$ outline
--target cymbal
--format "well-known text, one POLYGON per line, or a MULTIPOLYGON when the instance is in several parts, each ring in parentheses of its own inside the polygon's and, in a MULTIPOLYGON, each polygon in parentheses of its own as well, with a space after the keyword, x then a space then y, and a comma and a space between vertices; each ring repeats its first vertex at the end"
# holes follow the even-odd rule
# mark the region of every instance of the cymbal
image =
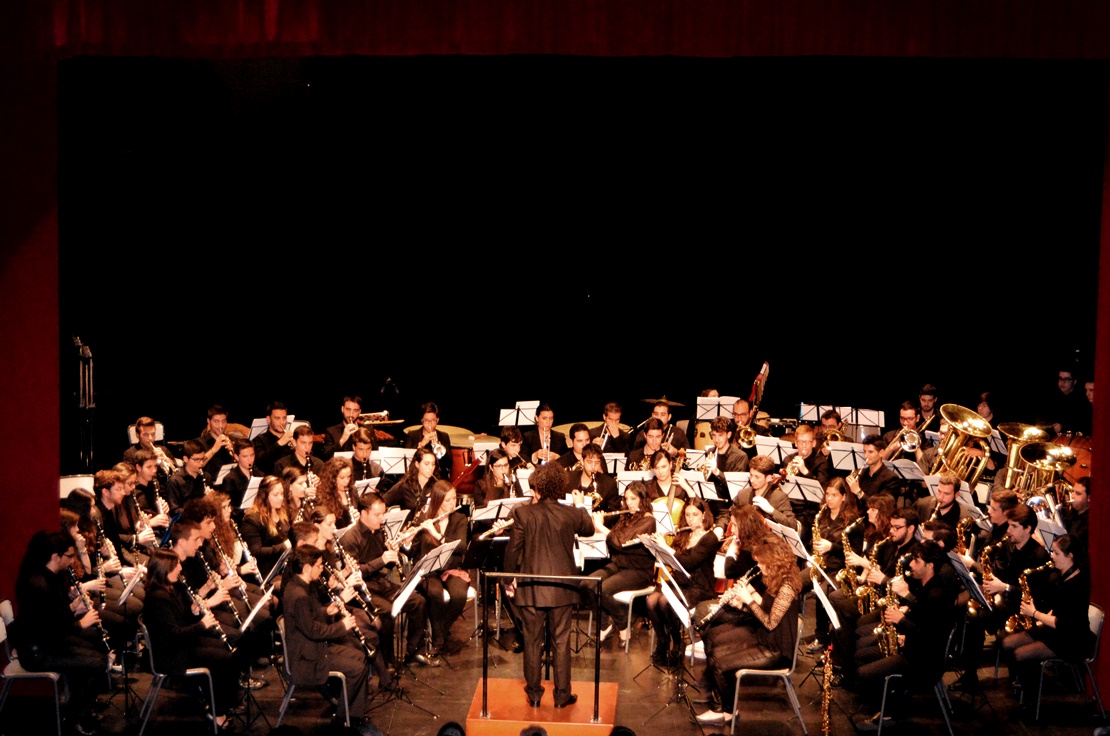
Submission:
POLYGON ((658 404, 662 403, 671 406, 683 407, 687 405, 669 399, 664 395, 660 398, 647 398, 642 400, 643 403, 658 404))

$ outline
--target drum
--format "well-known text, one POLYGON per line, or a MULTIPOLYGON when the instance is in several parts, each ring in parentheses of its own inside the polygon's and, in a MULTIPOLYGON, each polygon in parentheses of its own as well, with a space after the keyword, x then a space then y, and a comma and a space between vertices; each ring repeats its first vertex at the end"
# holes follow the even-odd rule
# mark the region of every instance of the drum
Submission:
POLYGON ((711 422, 705 421, 695 422, 694 441, 693 445, 696 450, 704 451, 713 444, 710 435, 711 422))
POLYGON ((1090 437, 1082 435, 1074 435, 1069 432, 1057 436, 1052 443, 1071 448, 1076 458, 1075 464, 1063 472, 1063 478, 1073 485, 1077 479, 1090 476, 1090 466, 1092 458, 1090 437))

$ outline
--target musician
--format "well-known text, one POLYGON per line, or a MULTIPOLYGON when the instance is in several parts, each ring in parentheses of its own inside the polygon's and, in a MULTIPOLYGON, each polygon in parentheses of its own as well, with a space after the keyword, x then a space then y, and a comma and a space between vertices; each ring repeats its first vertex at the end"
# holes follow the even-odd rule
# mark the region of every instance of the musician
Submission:
POLYGON ((134 463, 134 453, 141 448, 152 451, 158 460, 160 470, 164 479, 172 475, 175 464, 174 454, 163 444, 156 444, 155 439, 157 431, 157 422, 152 418, 144 416, 138 418, 135 423, 135 429, 138 441, 125 451, 122 458, 123 462, 134 463))
POLYGON ((243 539, 251 555, 256 560, 261 576, 267 577, 284 552, 291 546, 288 537, 291 522, 286 510, 285 491, 280 478, 271 475, 263 478, 251 509, 244 516, 241 530, 243 539))
POLYGON ((937 428, 939 439, 939 444, 923 448, 919 446, 915 452, 916 463, 925 475, 932 474, 932 468, 936 463, 949 431, 950 431, 950 426, 948 422, 942 418, 937 428))
MULTIPOLYGON (((343 547, 356 561, 377 610, 382 612, 380 637, 386 663, 393 663, 394 620, 390 613, 392 601, 400 592, 400 588, 391 582, 386 568, 398 564, 399 556, 397 549, 387 544, 382 526, 386 511, 386 502, 375 492, 368 492, 359 499, 359 522, 341 536, 340 541, 343 547)), ((440 660, 435 653, 424 654, 423 649, 425 639, 426 609, 425 597, 415 590, 407 600, 402 610, 408 617, 405 663, 413 662, 425 666, 439 666, 440 660)), ((435 458, 429 451, 421 449, 417 452, 435 458)))
MULTIPOLYGON (((684 508, 685 528, 678 531, 673 540, 673 550, 678 561, 690 576, 679 580, 679 573, 675 571, 676 582, 691 609, 702 601, 716 598, 715 586, 714 563, 719 542, 713 532, 714 517, 705 500, 699 497, 692 497, 684 508)), ((658 665, 678 665, 683 655, 683 626, 662 592, 658 590, 647 597, 646 603, 656 636, 652 662, 658 665)), ((661 544, 666 544, 664 536, 656 532, 657 541, 661 544)))
POLYGON ((530 470, 534 469, 534 465, 521 456, 523 437, 518 427, 512 426, 507 426, 502 428, 499 449, 508 456, 510 463, 510 469, 514 472, 522 467, 530 470))
POLYGON ((1038 524, 1038 517, 1032 509, 1022 503, 1006 512, 1007 526, 1007 533, 1011 540, 1009 544, 1004 545, 1000 553, 994 557, 994 578, 982 583, 983 591, 991 596, 1002 595, 1003 605, 994 607, 998 616, 1015 614, 1020 606, 1021 590, 1017 580, 1024 570, 1038 567, 1048 561, 1049 553, 1033 538, 1038 524))
POLYGON ((746 453, 735 447, 732 443, 734 431, 732 421, 724 416, 717 416, 710 424, 710 436, 712 443, 712 447, 708 449, 706 462, 711 464, 712 468, 709 477, 714 483, 719 496, 725 499, 729 497, 727 485, 724 473, 739 472, 746 472, 749 467, 749 458, 746 453))
POLYGON ((762 593, 750 585, 739 587, 737 596, 731 600, 731 605, 745 608, 754 616, 750 625, 733 627, 728 638, 718 640, 712 650, 712 656, 707 655, 706 668, 710 673, 719 705, 697 716, 698 724, 724 724, 732 718, 731 705, 735 699, 736 678, 735 671, 739 669, 776 669, 790 666, 796 645, 802 585, 795 558, 788 545, 778 536, 767 534, 752 552, 760 571, 764 589, 762 593))
POLYGON ((438 459, 439 477, 450 478, 453 462, 450 439, 447 433, 437 429, 439 421, 439 410, 437 405, 431 401, 421 405, 421 428, 412 430, 407 433, 404 447, 410 449, 417 448, 433 451, 437 444, 444 448, 444 455, 438 459))
POLYGON ((604 456, 597 444, 589 444, 582 449, 582 471, 572 471, 569 475, 569 484, 571 489, 585 493, 597 491, 601 498, 601 503, 597 510, 608 511, 616 510, 620 505, 620 497, 615 480, 603 472, 604 456))
POLYGON ((664 433, 663 422, 653 417, 646 421, 642 432, 645 440, 642 446, 637 447, 629 453, 626 465, 627 470, 647 470, 650 466, 650 459, 654 454, 662 449, 664 433))
POLYGON ((291 559, 291 576, 286 584, 283 599, 285 614, 285 645, 294 685, 324 685, 331 671, 343 672, 346 680, 348 710, 353 726, 368 734, 378 732, 365 718, 369 692, 369 655, 351 633, 357 624, 355 617, 348 612, 340 611, 335 602, 325 607, 321 602, 320 578, 324 569, 323 552, 312 545, 299 545, 291 559))
MULTIPOLYGON (((915 543, 920 521, 916 511, 910 508, 903 507, 894 509, 890 516, 886 541, 878 551, 874 546, 869 547, 867 557, 856 554, 846 557, 845 564, 861 567, 860 579, 866 584, 882 591, 894 574, 897 559, 910 551, 911 546, 915 543)), ((862 619, 860 623, 868 623, 862 619)))
POLYGON ((632 440, 631 435, 620 427, 620 422, 622 414, 622 406, 616 402, 608 402, 603 409, 603 425, 590 430, 591 441, 603 452, 627 454, 631 448, 632 440))
MULTIPOLYGON (((845 566, 843 534, 847 526, 858 518, 859 514, 856 496, 848 491, 847 485, 843 478, 834 478, 825 489, 823 504, 815 519, 816 531, 813 536, 813 557, 820 557, 824 572, 833 580, 845 566)), ((822 604, 815 608, 816 613, 815 640, 804 650, 810 655, 826 650, 831 640, 829 629, 831 621, 822 604)), ((815 586, 820 583, 827 593, 831 592, 826 582, 818 575, 813 578, 815 586)))
POLYGON ((1091 484, 1089 476, 1075 479, 1071 493, 1070 507, 1063 509, 1063 518, 1068 534, 1078 543, 1086 547, 1088 542, 1089 497, 1091 484))
POLYGON ((903 432, 912 430, 916 432, 916 428, 920 423, 920 416, 918 412, 917 405, 910 401, 906 401, 901 404, 899 412, 899 428, 886 432, 882 437, 886 444, 886 448, 883 454, 883 460, 892 461, 903 457, 901 442, 903 432))
MULTIPOLYGON (((899 653, 883 656, 877 645, 857 652, 858 678, 877 709, 885 678, 898 672, 908 678, 912 688, 931 687, 943 672, 948 637, 955 622, 954 593, 940 582, 939 570, 946 560, 945 552, 934 542, 926 541, 912 546, 907 572, 922 586, 906 611, 899 607, 884 609, 881 615, 884 623, 896 626, 900 638, 905 637, 899 653)), ((906 691, 898 688, 888 700, 887 711, 899 715, 907 704, 903 696, 906 691)), ((870 729, 879 726, 879 712, 869 722, 870 729)))
MULTIPOLYGON (((655 558, 638 539, 640 535, 653 533, 657 525, 650 511, 650 498, 643 482, 635 481, 628 485, 624 494, 625 510, 611 530, 604 523, 605 515, 599 511, 593 513, 593 524, 597 533, 605 534, 610 557, 610 563, 588 576, 603 579, 601 591, 602 619, 598 624, 599 640, 603 641, 611 635, 613 628, 610 617, 622 622, 627 607, 614 599, 617 592, 644 588, 651 583, 655 558)), ((595 585, 585 582, 580 587, 583 603, 590 610, 596 606, 595 585)), ((630 632, 621 628, 620 639, 622 643, 628 639, 630 632)))
MULTIPOLYGON (((420 526, 421 530, 414 539, 412 558, 417 561, 439 546, 456 540, 460 542, 444 567, 425 577, 420 586, 427 603, 428 617, 431 623, 433 652, 444 652, 452 626, 459 617, 466 604, 470 581, 468 572, 461 567, 467 549, 468 518, 456 510, 457 491, 448 481, 439 480, 432 485, 429 496, 428 511, 420 526)), ((461 648, 462 642, 452 642, 451 651, 456 652, 461 648)))
POLYGON ((262 582, 257 563, 250 555, 249 551, 241 539, 233 518, 233 510, 229 496, 221 492, 214 492, 210 497, 212 504, 217 508, 218 512, 214 519, 215 525, 213 537, 218 543, 234 567, 234 572, 241 576, 250 576, 260 583, 262 582))
POLYGON ((568 470, 573 468, 580 469, 583 457, 582 452, 583 448, 590 443, 589 428, 583 423, 575 423, 570 429, 569 434, 571 438, 571 445, 569 451, 561 455, 556 462, 560 466, 568 470))
POLYGON ((915 429, 923 436, 927 429, 931 430, 936 428, 936 421, 940 418, 936 411, 937 393, 936 387, 931 384, 927 384, 919 390, 918 399, 918 406, 920 421, 915 429))
MULTIPOLYGON (((788 496, 777 486, 782 477, 774 472, 774 461, 768 456, 758 455, 750 460, 749 469, 749 485, 739 492, 733 502, 732 507, 752 505, 777 524, 798 528, 788 496)), ((723 529, 727 525, 728 517, 725 513, 718 517, 717 525, 723 529)))
POLYGON ((384 500, 388 507, 397 506, 415 512, 425 507, 431 483, 436 479, 437 464, 435 456, 431 449, 424 447, 416 450, 404 476, 384 496, 384 500))
MULTIPOLYGON (((134 548, 136 543, 151 546, 155 544, 156 540, 152 530, 146 528, 135 534, 131 519, 122 517, 127 513, 123 506, 128 490, 124 473, 114 469, 98 471, 94 476, 94 488, 96 493, 95 506, 93 514, 106 538, 113 548, 114 556, 127 566, 134 566, 137 562, 134 548)), ((129 467, 121 462, 122 467, 129 467)))
POLYGON ((1074 390, 1078 384, 1078 373, 1072 368, 1066 367, 1058 371, 1057 384, 1058 391, 1054 392, 1037 421, 1038 425, 1051 424, 1054 432, 1058 435, 1068 432, 1090 435, 1092 422, 1092 404, 1087 400, 1086 395, 1074 390))
MULTIPOLYGON (((341 411, 343 422, 326 428, 323 442, 322 455, 325 460, 330 459, 338 451, 344 452, 353 450, 356 435, 360 429, 359 422, 362 400, 358 395, 344 396, 341 411)), ((372 434, 370 438, 371 449, 374 449, 375 443, 372 434)))
POLYGON ((242 506, 243 498, 252 477, 262 478, 261 471, 255 467, 255 447, 249 440, 242 438, 237 438, 232 441, 232 451, 236 464, 227 474, 220 488, 230 498, 235 510, 239 510, 242 506))
POLYGON ((184 460, 183 467, 177 470, 168 480, 166 486, 166 500, 169 505, 171 515, 176 517, 189 499, 203 497, 210 481, 203 468, 206 458, 204 446, 196 440, 189 440, 184 443, 184 460))
POLYGON ((135 484, 134 495, 140 507, 146 513, 152 517, 161 516, 156 523, 152 520, 152 526, 164 528, 169 525, 168 506, 161 498, 161 483, 158 477, 158 465, 157 460, 153 452, 141 447, 132 454, 135 484))
MULTIPOLYGON (((574 575, 578 573, 572 553, 576 535, 591 536, 595 524, 582 508, 560 505, 566 489, 566 477, 562 471, 553 467, 539 468, 530 480, 534 495, 532 504, 520 504, 513 511, 513 525, 505 555, 505 571, 542 575, 574 575)), ((578 695, 571 693, 571 668, 570 635, 572 608, 579 598, 572 585, 521 578, 508 591, 523 622, 525 691, 530 706, 539 707, 543 693, 541 663, 545 632, 549 633, 553 661, 554 705, 559 708, 575 703, 578 695)))
POLYGON ((256 453, 256 464, 259 471, 265 475, 274 474, 274 466, 277 461, 292 451, 293 432, 287 428, 288 410, 282 402, 274 401, 266 407, 268 423, 268 430, 255 437, 253 441, 256 453))
POLYGON ((332 457, 324 466, 316 490, 315 507, 324 509, 335 516, 337 524, 341 527, 346 527, 357 521, 357 508, 353 485, 353 464, 345 457, 332 457))
POLYGON ((562 433, 553 431, 554 416, 553 411, 549 405, 542 402, 535 413, 536 429, 523 433, 522 455, 530 460, 534 465, 545 464, 554 460, 568 451, 566 440, 562 433))
MULTIPOLYGON (((354 482, 384 477, 384 472, 382 466, 371 459, 371 454, 376 445, 372 435, 372 431, 366 428, 359 428, 351 438, 352 462, 354 473, 353 478, 354 482)), ((385 492, 381 480, 375 490, 385 492)))
POLYGON ((309 485, 309 477, 303 468, 295 465, 289 465, 282 471, 280 478, 283 489, 285 511, 291 525, 297 521, 304 520, 314 507, 316 502, 316 488, 309 485))
POLYGON ((232 451, 232 439, 225 434, 228 423, 228 413, 221 405, 214 405, 208 409, 206 427, 196 439, 204 446, 206 458, 204 469, 211 477, 216 478, 222 466, 233 463, 232 451))
POLYGON ((285 468, 294 465, 303 469, 307 472, 319 476, 323 471, 323 462, 312 454, 314 439, 312 428, 306 424, 301 424, 293 431, 293 453, 285 456, 275 462, 273 468, 273 474, 280 475, 285 468))
MULTIPOLYGON (((685 433, 678 430, 676 426, 671 424, 672 416, 670 409, 671 403, 665 400, 656 403, 652 410, 652 418, 660 422, 663 432, 662 449, 673 457, 680 449, 689 449, 690 445, 685 433)), ((646 442, 646 424, 645 429, 640 431, 636 436, 633 445, 633 449, 641 448, 646 442)))
POLYGON ((684 505, 694 493, 688 482, 674 471, 675 462, 665 450, 659 450, 652 456, 650 461, 654 472, 654 477, 646 483, 646 491, 653 506, 657 508, 666 507, 672 518, 675 528, 680 528, 684 505))
POLYGON ((741 431, 747 428, 754 430, 755 434, 761 436, 769 436, 769 429, 755 422, 756 418, 749 401, 744 399, 738 399, 733 406, 733 420, 736 427, 734 438, 740 450, 752 458, 758 452, 754 445, 748 449, 740 446, 741 431))
POLYGON ((816 433, 810 425, 802 424, 796 429, 794 443, 797 451, 786 456, 783 461, 783 468, 793 466, 796 475, 817 480, 823 489, 829 483, 831 464, 826 456, 821 453, 815 451, 817 447, 816 433))
MULTIPOLYGON (((1040 662, 1050 658, 1061 658, 1071 661, 1078 661, 1090 655, 1094 640, 1089 621, 1090 583, 1085 547, 1069 534, 1055 539, 1050 556, 1055 571, 1051 573, 1037 573, 1048 580, 1047 586, 1042 586, 1042 593, 1020 603, 1019 612, 1021 616, 1027 617, 1032 627, 1006 635, 1002 642, 1003 653, 1009 664, 1011 676, 1017 679, 1020 689, 1031 693, 1036 685, 1040 662)), ((1028 575, 1027 583, 1034 578, 1028 575)))
POLYGON ((960 482, 960 478, 953 473, 946 471, 940 475, 935 496, 928 496, 917 501, 915 505, 915 509, 920 519, 925 520, 934 518, 946 524, 954 531, 960 521, 970 515, 967 509, 955 501, 960 482))
POLYGON ((148 575, 145 583, 148 595, 144 622, 150 635, 158 672, 182 675, 188 668, 207 667, 212 675, 215 704, 215 720, 218 727, 223 729, 229 713, 236 703, 238 690, 238 670, 233 654, 219 636, 220 624, 209 610, 202 610, 191 600, 182 580, 182 565, 179 556, 172 551, 159 549, 154 552, 148 564, 148 575))
POLYGON ((519 486, 514 479, 510 480, 509 472, 511 460, 507 453, 499 448, 490 452, 487 457, 487 470, 476 483, 473 493, 474 508, 482 508, 486 506, 492 501, 521 495, 519 486))
MULTIPOLYGON (((828 409, 821 414, 820 421, 819 435, 824 435, 831 432, 838 432, 843 437, 843 441, 853 441, 848 434, 839 412, 834 409, 828 409)), ((830 450, 822 444, 821 448, 822 454, 829 456, 830 450)))
POLYGON ((901 495, 902 481, 898 475, 886 467, 883 463, 883 454, 887 447, 886 441, 878 435, 870 435, 863 440, 863 452, 866 465, 859 473, 856 479, 849 483, 849 489, 861 499, 868 498, 879 493, 886 493, 896 498, 901 495))
POLYGON ((71 604, 68 571, 76 555, 74 541, 66 533, 39 531, 33 535, 21 563, 16 584, 16 598, 19 614, 8 633, 19 654, 19 663, 30 672, 57 671, 65 675, 71 696, 63 705, 63 713, 68 725, 79 734, 95 734, 96 724, 92 709, 98 690, 107 683, 108 652, 97 627, 101 620, 96 607, 86 608, 78 597, 71 604))

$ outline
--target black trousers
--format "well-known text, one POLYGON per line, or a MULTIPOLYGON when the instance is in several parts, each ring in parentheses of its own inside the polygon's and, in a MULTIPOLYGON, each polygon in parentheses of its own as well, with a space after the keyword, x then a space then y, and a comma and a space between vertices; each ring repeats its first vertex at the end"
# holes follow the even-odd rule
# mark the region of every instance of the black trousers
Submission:
POLYGON ((564 705, 571 694, 571 663, 570 640, 572 605, 541 608, 521 605, 518 610, 524 625, 524 672, 526 683, 525 690, 531 700, 539 701, 544 693, 542 682, 542 657, 545 631, 551 640, 554 669, 554 701, 556 705, 564 705))
MULTIPOLYGON (((407 639, 405 654, 406 658, 418 652, 423 645, 425 637, 425 628, 427 621, 427 611, 425 598, 415 590, 406 601, 401 611, 408 617, 407 639)), ((380 617, 381 627, 379 633, 382 653, 387 663, 395 662, 394 643, 395 622, 391 614, 392 602, 389 597, 378 592, 371 592, 371 599, 375 607, 381 612, 380 617)))

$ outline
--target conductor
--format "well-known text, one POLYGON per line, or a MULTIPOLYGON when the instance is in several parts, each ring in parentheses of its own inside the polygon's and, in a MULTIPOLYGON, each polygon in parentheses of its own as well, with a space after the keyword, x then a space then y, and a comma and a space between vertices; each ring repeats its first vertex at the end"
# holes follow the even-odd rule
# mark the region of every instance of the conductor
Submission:
MULTIPOLYGON (((555 463, 537 468, 529 481, 535 493, 532 504, 517 506, 513 513, 513 525, 505 555, 505 571, 531 574, 565 576, 578 574, 573 555, 575 535, 591 536, 595 530, 592 520, 584 508, 560 505, 559 500, 564 497, 567 481, 566 472, 555 463)), ((541 678, 541 661, 545 628, 551 640, 554 665, 554 706, 560 708, 575 703, 578 695, 570 693, 571 675, 570 630, 572 607, 580 600, 576 583, 522 579, 515 584, 514 600, 519 610, 524 630, 524 660, 525 690, 530 707, 539 707, 544 691, 541 678)))

